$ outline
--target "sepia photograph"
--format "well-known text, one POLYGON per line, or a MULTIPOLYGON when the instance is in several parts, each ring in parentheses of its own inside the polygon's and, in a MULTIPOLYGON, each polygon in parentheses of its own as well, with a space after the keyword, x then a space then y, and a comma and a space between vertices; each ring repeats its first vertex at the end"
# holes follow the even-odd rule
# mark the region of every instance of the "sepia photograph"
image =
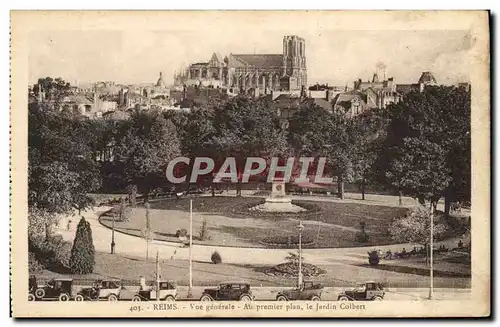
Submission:
POLYGON ((485 11, 266 11, 161 11, 155 12, 71 11, 12 11, 11 16, 11 243, 12 312, 17 317, 483 317, 490 315, 490 162, 489 13, 485 11))

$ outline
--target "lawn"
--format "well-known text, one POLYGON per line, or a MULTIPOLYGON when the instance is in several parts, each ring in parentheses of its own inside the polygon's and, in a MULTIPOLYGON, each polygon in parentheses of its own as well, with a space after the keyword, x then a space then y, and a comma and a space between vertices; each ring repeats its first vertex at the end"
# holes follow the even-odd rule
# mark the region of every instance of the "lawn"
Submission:
MULTIPOLYGON (((263 201, 263 198, 229 197, 198 197, 193 200, 193 238, 195 243, 200 244, 247 247, 281 247, 296 248, 293 242, 297 237, 298 218, 301 218, 304 226, 303 240, 304 248, 350 247, 392 244, 387 228, 393 219, 403 214, 408 209, 394 207, 332 202, 301 201, 302 205, 308 206, 315 209, 300 216, 293 214, 256 214, 246 209, 263 201), (369 238, 367 242, 359 243, 355 235, 360 231, 360 222, 365 222, 369 238), (199 236, 203 219, 207 222, 209 239, 201 240, 199 236), (292 239, 291 244, 276 245, 284 239, 292 239)), ((150 221, 156 240, 177 241, 176 232, 179 228, 189 230, 189 199, 168 199, 151 203, 150 221)), ((127 222, 115 222, 115 228, 122 232, 142 237, 146 224, 146 216, 144 207, 132 208, 127 222)), ((108 217, 101 217, 100 222, 111 228, 112 220, 108 217)))

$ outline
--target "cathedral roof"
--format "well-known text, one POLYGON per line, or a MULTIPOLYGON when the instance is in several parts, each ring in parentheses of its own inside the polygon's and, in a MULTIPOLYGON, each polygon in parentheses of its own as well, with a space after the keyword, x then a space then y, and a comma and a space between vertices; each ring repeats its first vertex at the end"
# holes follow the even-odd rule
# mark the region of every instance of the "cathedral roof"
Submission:
POLYGON ((423 72, 418 82, 420 84, 424 84, 435 83, 433 84, 437 83, 436 80, 431 72, 423 72))
POLYGON ((254 67, 264 68, 281 67, 282 65, 283 55, 279 54, 232 54, 231 56, 235 65, 232 65, 236 67, 247 65, 254 67))

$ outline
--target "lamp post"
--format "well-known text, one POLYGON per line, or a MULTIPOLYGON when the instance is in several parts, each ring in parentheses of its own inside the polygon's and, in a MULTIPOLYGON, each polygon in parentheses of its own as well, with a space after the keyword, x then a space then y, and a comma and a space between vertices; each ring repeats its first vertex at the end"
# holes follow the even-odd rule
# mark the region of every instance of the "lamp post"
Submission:
POLYGON ((146 200, 145 204, 146 212, 146 254, 146 260, 150 259, 149 258, 149 242, 151 235, 150 221, 149 212, 150 204, 146 200))
POLYGON ((302 239, 302 232, 304 228, 300 220, 299 222, 299 226, 298 224, 297 229, 299 233, 299 263, 298 280, 298 284, 299 288, 301 286, 303 282, 302 269, 302 249, 301 245, 302 239))
POLYGON ((432 300, 433 298, 433 291, 434 287, 433 280, 433 244, 434 224, 434 213, 433 211, 434 207, 431 201, 430 214, 430 265, 430 282, 429 295, 429 299, 432 300))
POLYGON ((156 257, 156 271, 155 278, 156 296, 156 301, 159 301, 160 299, 160 271, 159 258, 159 254, 157 250, 156 257))
POLYGON ((191 198, 190 201, 190 230, 189 234, 190 238, 189 245, 189 281, 188 298, 192 298, 192 246, 193 222, 192 204, 193 200, 191 198))
MULTIPOLYGON (((114 254, 115 252, 115 216, 113 213, 112 218, 112 230, 111 247, 111 254, 114 254)), ((121 219, 121 211, 120 213, 120 221, 121 219)))

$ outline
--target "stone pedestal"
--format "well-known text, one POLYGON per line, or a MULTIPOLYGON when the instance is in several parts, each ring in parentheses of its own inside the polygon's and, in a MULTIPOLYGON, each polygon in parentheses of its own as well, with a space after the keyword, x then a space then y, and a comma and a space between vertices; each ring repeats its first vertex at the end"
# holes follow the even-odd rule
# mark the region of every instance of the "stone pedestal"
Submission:
POLYGON ((282 181, 276 181, 272 183, 272 189, 270 197, 273 198, 281 198, 286 197, 285 187, 285 183, 282 181))

